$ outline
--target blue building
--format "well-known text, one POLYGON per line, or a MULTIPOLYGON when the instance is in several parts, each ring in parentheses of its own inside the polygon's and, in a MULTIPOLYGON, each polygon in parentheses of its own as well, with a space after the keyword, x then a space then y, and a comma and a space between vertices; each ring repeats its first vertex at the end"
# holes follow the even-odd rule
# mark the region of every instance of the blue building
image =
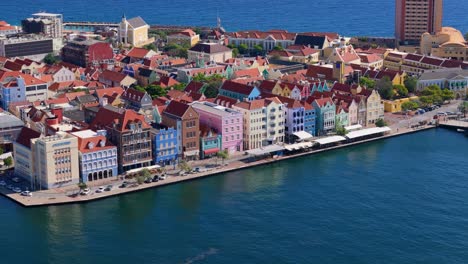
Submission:
POLYGON ((325 135, 335 130, 336 107, 332 99, 328 97, 314 100, 312 104, 316 111, 316 127, 317 135, 325 135))
POLYGON ((114 177, 118 175, 117 152, 117 148, 108 141, 106 137, 106 130, 100 130, 96 132, 92 130, 85 130, 83 131, 73 132, 72 135, 78 138, 79 161, 80 177, 80 182, 88 182, 110 178, 114 177))
POLYGON ((0 105, 2 109, 8 110, 8 108, 11 103, 18 102, 26 101, 26 89, 24 79, 20 77, 7 77, 0 81, 0 105))
POLYGON ((222 146, 222 136, 221 134, 217 134, 214 130, 209 127, 201 125, 200 128, 201 132, 200 137, 200 158, 203 159, 211 157, 216 155, 219 151, 223 149, 222 146))
POLYGON ((260 96, 260 91, 257 87, 253 86, 251 86, 227 80, 222 85, 219 90, 219 95, 220 95, 243 101, 246 99, 249 101, 256 99, 260 96))
POLYGON ((153 163, 163 166, 168 165, 173 165, 177 163, 178 158, 179 154, 180 136, 177 129, 171 128, 159 127, 159 128, 151 130, 153 143, 153 163))
POLYGON ((314 107, 310 104, 306 102, 302 102, 305 110, 304 125, 304 131, 312 135, 312 136, 316 136, 317 135, 316 130, 316 112, 314 107))

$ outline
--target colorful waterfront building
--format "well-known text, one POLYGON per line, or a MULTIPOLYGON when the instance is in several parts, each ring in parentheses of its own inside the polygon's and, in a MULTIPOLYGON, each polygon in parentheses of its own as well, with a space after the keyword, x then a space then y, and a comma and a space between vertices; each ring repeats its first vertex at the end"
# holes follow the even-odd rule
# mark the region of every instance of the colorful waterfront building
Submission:
POLYGON ((185 159, 194 160, 199 158, 200 145, 199 115, 192 106, 176 101, 172 100, 162 113, 162 124, 168 127, 173 127, 180 132, 179 145, 179 150, 178 154, 185 159))
POLYGON ((107 130, 106 136, 117 148, 117 160, 119 173, 132 169, 149 166, 152 162, 152 142, 150 132, 151 127, 147 122, 144 116, 130 109, 117 108, 109 105, 100 108, 95 117, 91 123, 90 128, 96 131, 101 130, 107 130))
POLYGON ((316 112, 314 107, 310 104, 302 100, 301 104, 303 105, 304 109, 304 131, 308 133, 313 136, 316 136, 316 112))
POLYGON ((370 91, 372 92, 368 92, 368 95, 366 99, 366 107, 367 111, 366 116, 366 126, 373 124, 379 119, 383 119, 384 117, 384 105, 381 98, 380 94, 375 90, 370 91))
POLYGON ((283 97, 277 97, 283 103, 284 107, 283 109, 285 118, 285 136, 287 140, 291 140, 293 135, 297 132, 304 131, 305 114, 305 110, 304 106, 300 102, 300 101, 289 98, 283 97))
POLYGON ((241 112, 212 103, 206 102, 195 102, 191 105, 200 116, 200 124, 213 128, 216 133, 222 135, 222 140, 221 144, 224 150, 226 150, 230 153, 243 150, 243 117, 241 112))
POLYGON ((71 133, 74 136, 78 138, 79 161, 80 175, 81 182, 90 182, 92 181, 106 179, 114 177, 118 175, 117 154, 117 147, 112 144, 106 137, 106 130, 100 130, 96 132, 91 130, 80 131, 71 133))
POLYGON ((335 124, 336 129, 337 128, 340 127, 345 127, 349 125, 349 118, 348 113, 346 107, 341 104, 336 104, 335 124))
POLYGON ((257 99, 260 95, 260 91, 257 87, 239 83, 234 81, 226 80, 222 85, 219 90, 219 95, 230 97, 236 99, 240 101, 257 99))
POLYGON ((200 158, 203 159, 215 156, 217 153, 223 149, 222 142, 222 135, 217 133, 211 128, 207 126, 201 124, 200 129, 200 158))
POLYGON ((332 132, 335 128, 335 123, 336 107, 332 99, 328 97, 324 98, 316 99, 311 103, 316 110, 316 121, 317 135, 325 135, 330 132, 332 132))
POLYGON ((247 150, 260 148, 267 145, 283 143, 285 136, 284 125, 285 127, 284 104, 276 97, 271 97, 273 98, 260 99, 249 101, 245 101, 234 104, 232 108, 241 112, 243 116, 244 126, 243 139, 244 149, 247 150))
POLYGON ((179 146, 180 144, 179 139, 181 138, 178 130, 172 127, 166 128, 168 127, 159 126, 158 128, 150 130, 151 132, 153 143, 153 163, 163 166, 168 165, 173 165, 177 163, 179 155, 179 146))

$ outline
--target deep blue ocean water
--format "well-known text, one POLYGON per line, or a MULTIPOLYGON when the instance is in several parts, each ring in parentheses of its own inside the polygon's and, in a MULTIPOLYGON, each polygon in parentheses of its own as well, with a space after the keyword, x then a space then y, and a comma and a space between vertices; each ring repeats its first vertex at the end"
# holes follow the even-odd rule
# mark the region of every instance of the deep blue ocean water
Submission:
POLYGON ((141 192, 81 205, 25 209, 0 196, 0 263, 65 263, 69 264, 106 263, 118 264, 123 263, 299 263, 367 264, 468 263, 468 139, 455 131, 433 130, 279 163, 141 192))
MULTIPOLYGON (((0 5, 0 20, 6 20, 14 24, 19 24, 20 20, 27 17, 36 12, 43 11, 63 13, 65 21, 119 21, 123 12, 129 17, 140 15, 150 24, 204 25, 215 26, 217 14, 222 20, 223 26, 229 31, 258 29, 262 30, 273 29, 286 29, 290 31, 331 31, 350 36, 355 35, 394 36, 394 0, 268 0, 198 0, 194 1, 180 0, 78 0, 1 0, 0 5)), ((468 20, 466 14, 468 7, 468 0, 444 0, 444 25, 456 27, 464 33, 468 31, 468 20)))

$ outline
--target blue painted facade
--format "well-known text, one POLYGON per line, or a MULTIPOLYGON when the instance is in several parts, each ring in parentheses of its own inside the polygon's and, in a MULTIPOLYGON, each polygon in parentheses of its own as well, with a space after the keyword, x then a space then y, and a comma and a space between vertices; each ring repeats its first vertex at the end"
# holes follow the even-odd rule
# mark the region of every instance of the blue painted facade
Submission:
POLYGON ((19 77, 17 78, 13 78, 4 83, 0 83, 0 105, 3 109, 7 110, 10 104, 12 103, 26 101, 26 91, 25 84, 23 78, 19 77), (8 83, 8 88, 3 85, 7 85, 8 83), (16 82, 16 84, 12 86, 15 82, 16 82))
POLYGON ((313 103, 313 107, 315 108, 316 112, 316 129, 317 135, 325 135, 330 132, 334 131, 335 127, 336 106, 335 105, 331 100, 326 101, 324 104, 322 100, 323 105, 318 104, 316 99, 313 103))
POLYGON ((314 108, 310 108, 312 109, 307 109, 305 110, 304 125, 304 131, 314 136, 316 136, 316 113, 314 108))
POLYGON ((90 151, 83 153, 80 152, 80 176, 82 181, 85 182, 108 178, 118 175, 117 154, 117 147, 106 147, 105 149, 90 151))
POLYGON ((206 136, 202 137, 200 137, 200 158, 203 159, 214 156, 218 152, 223 149, 222 148, 222 135, 217 135, 213 133, 210 130, 206 136))
POLYGON ((171 128, 161 128, 156 130, 152 130, 153 150, 153 163, 164 166, 173 164, 177 163, 179 152, 179 134, 177 129, 171 128))
POLYGON ((311 84, 310 89, 310 95, 311 95, 315 92, 328 92, 330 91, 330 87, 328 86, 326 82, 319 82, 311 84))

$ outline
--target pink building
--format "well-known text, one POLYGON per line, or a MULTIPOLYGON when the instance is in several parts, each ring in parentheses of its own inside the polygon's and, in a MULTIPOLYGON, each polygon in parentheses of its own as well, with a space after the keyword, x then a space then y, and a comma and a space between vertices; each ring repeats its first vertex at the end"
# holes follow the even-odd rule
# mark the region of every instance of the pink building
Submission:
POLYGON ((195 102, 191 105, 200 116, 200 124, 210 127, 216 130, 218 134, 222 134, 222 149, 227 150, 231 153, 243 150, 243 118, 242 113, 213 103, 205 102, 195 102))

